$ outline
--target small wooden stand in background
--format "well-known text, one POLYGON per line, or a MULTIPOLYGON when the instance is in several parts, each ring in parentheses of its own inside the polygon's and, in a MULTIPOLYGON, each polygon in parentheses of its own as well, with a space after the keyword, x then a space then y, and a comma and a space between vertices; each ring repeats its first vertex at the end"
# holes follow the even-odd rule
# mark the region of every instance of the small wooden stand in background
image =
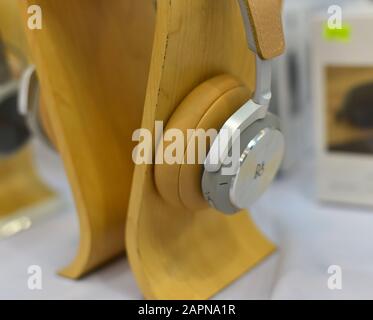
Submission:
POLYGON ((27 5, 39 4, 43 11, 43 30, 27 30, 31 49, 38 71, 57 145, 63 159, 75 198, 81 226, 81 242, 77 259, 61 274, 74 278, 79 277, 122 252, 124 247, 124 229, 127 220, 126 242, 132 269, 146 298, 167 299, 209 298, 233 281, 273 251, 274 247, 258 230, 245 212, 233 217, 227 217, 213 210, 198 212, 176 209, 164 202, 156 190, 153 177, 154 166, 136 166, 133 182, 132 135, 134 130, 141 127, 153 130, 155 120, 167 121, 182 99, 197 85, 215 75, 227 73, 239 78, 252 90, 255 76, 254 58, 246 46, 243 27, 237 2, 221 0, 157 0, 157 14, 152 0, 63 0, 22 0, 24 13, 27 5), (127 214, 130 192, 131 200, 127 214))
POLYGON ((55 194, 41 181, 36 172, 32 161, 32 157, 29 148, 24 148, 16 154, 8 157, 0 159, 0 219, 8 218, 10 215, 15 214, 32 207, 34 208, 43 202, 55 197, 55 194))
MULTIPOLYGON (((42 182, 36 171, 32 161, 32 155, 30 149, 26 146, 14 154, 0 157, 0 238, 6 236, 16 233, 22 227, 19 223, 16 227, 10 223, 20 215, 25 216, 33 210, 40 212, 45 211, 45 205, 56 201, 56 194, 42 182)), ((0 0, 0 30, 1 40, 4 41, 7 52, 12 73, 16 77, 18 77, 27 58, 26 41, 22 26, 22 22, 17 2, 13 0, 0 0)))

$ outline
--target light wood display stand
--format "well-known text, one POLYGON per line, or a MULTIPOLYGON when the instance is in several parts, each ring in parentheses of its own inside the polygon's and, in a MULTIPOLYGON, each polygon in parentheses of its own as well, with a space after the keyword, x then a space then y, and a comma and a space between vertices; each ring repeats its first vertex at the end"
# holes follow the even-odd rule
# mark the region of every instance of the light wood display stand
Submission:
POLYGON ((180 103, 193 89, 206 80, 221 74, 228 74, 242 81, 252 93, 255 73, 254 58, 247 47, 237 1, 215 0, 158 0, 156 12, 153 1, 147 0, 78 0, 22 0, 22 4, 39 4, 43 10, 43 29, 39 31, 28 31, 29 42, 38 71, 56 143, 63 159, 74 194, 81 227, 81 243, 76 260, 61 273, 66 276, 76 278, 123 252, 125 221, 126 225, 126 245, 132 269, 146 299, 205 299, 211 297, 271 253, 275 248, 258 230, 246 212, 229 217, 210 209, 198 210, 179 209, 165 202, 160 196, 155 186, 153 165, 134 166, 132 160, 132 132, 139 127, 153 130, 155 120, 167 121, 180 103))

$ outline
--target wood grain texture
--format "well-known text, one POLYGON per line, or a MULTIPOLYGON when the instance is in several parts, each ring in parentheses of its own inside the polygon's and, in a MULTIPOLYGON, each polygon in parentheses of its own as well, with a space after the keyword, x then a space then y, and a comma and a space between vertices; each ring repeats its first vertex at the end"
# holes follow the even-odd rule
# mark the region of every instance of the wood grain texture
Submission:
MULTIPOLYGON (((207 299, 239 277, 273 251, 274 247, 258 230, 245 211, 232 217, 228 217, 211 209, 197 212, 172 206, 165 202, 157 192, 154 181, 154 166, 150 165, 136 166, 128 215, 126 243, 131 266, 138 282, 146 298, 153 299, 207 299)), ((142 125, 145 129, 154 130, 154 120, 168 121, 179 104, 192 90, 204 81, 216 75, 227 73, 236 77, 252 91, 255 76, 254 56, 248 51, 238 5, 236 1, 215 0, 158 0, 158 8, 155 40, 142 125)))
POLYGON ((22 19, 21 15, 19 11, 18 1, 10 0, 0 0, 0 33, 1 37, 8 47, 11 47, 11 50, 16 50, 26 54, 27 51, 27 44, 26 39, 22 25, 22 19))
POLYGON ((12 77, 18 80, 28 63, 28 52, 27 43, 23 27, 22 17, 19 10, 18 1, 10 0, 0 0, 0 41, 4 42, 6 58, 10 68, 12 77))
POLYGON ((131 137, 134 130, 140 126, 141 122, 154 33, 154 5, 152 1, 144 0, 131 1, 127 0, 20 0, 25 15, 27 5, 36 4, 41 6, 43 14, 43 30, 27 30, 30 49, 37 68, 43 94, 48 111, 48 121, 53 130, 54 139, 63 160, 75 199, 80 222, 80 246, 76 258, 68 267, 61 271, 62 275, 73 278, 78 278, 120 254, 124 254, 124 229, 133 170, 131 137))

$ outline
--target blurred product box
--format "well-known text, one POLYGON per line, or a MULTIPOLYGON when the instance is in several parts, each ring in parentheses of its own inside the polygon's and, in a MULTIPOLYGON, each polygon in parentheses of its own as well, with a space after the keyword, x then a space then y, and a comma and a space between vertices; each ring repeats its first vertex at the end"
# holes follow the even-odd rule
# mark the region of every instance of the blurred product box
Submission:
POLYGON ((373 36, 373 4, 368 3, 343 7, 342 14, 342 28, 336 29, 328 27, 328 19, 327 12, 323 15, 317 16, 313 21, 313 60, 312 65, 314 110, 316 114, 317 167, 317 193, 320 200, 360 205, 373 205, 373 36))
POLYGON ((346 0, 288 0, 284 2, 283 18, 286 41, 286 54, 274 60, 273 75, 273 98, 271 102, 271 111, 280 116, 282 129, 286 140, 286 151, 282 168, 282 172, 286 174, 292 170, 300 163, 304 162, 304 155, 312 150, 313 144, 312 133, 311 82, 311 45, 312 25, 311 20, 315 13, 321 10, 327 12, 330 5, 340 5, 346 2, 346 0))
POLYGON ((304 129, 307 119, 307 114, 309 111, 309 95, 307 91, 309 82, 307 76, 309 67, 308 50, 309 42, 307 36, 309 28, 306 18, 309 12, 308 6, 292 5, 291 3, 285 7, 284 14, 284 29, 286 37, 286 43, 287 47, 286 54, 276 59, 273 65, 273 84, 272 88, 273 94, 270 109, 280 117, 282 130, 286 140, 286 150, 281 172, 286 173, 295 167, 300 160, 305 151, 310 145, 306 140, 309 135, 304 129))

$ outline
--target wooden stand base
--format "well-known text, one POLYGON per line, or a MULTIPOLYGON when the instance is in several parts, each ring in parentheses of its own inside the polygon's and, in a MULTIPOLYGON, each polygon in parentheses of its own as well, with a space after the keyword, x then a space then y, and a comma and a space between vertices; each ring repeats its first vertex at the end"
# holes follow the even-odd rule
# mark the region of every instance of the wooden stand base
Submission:
POLYGON ((39 178, 33 166, 29 149, 25 148, 15 155, 0 160, 0 219, 4 219, 22 210, 36 206, 55 197, 54 192, 47 187, 39 178))

